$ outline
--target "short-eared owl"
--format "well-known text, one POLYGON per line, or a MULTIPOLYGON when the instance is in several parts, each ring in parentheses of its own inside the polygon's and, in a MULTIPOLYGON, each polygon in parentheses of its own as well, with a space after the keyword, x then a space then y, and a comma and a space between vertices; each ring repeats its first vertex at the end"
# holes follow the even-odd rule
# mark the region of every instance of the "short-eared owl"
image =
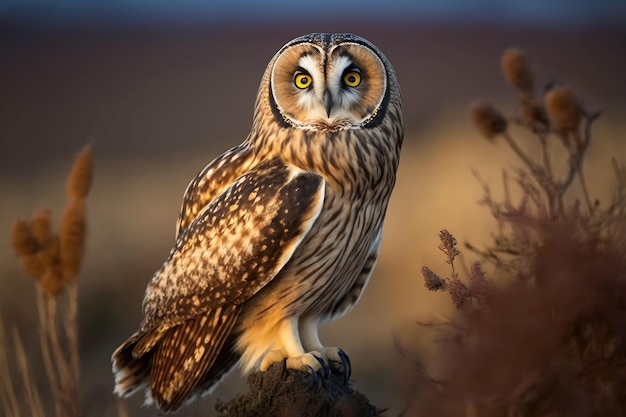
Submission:
POLYGON ((358 301, 377 261, 384 217, 395 180, 403 134, 403 123, 400 92, 395 72, 386 57, 371 43, 356 35, 314 33, 294 39, 281 48, 267 65, 258 93, 251 132, 244 142, 213 160, 191 181, 185 193, 177 226, 176 242, 169 255, 147 286, 143 306, 145 317, 138 330, 112 354, 116 394, 125 396, 145 387, 148 400, 164 411, 176 410, 187 399, 210 390, 238 363, 246 373, 255 368, 265 372, 274 362, 283 362, 287 368, 324 373, 329 369, 349 375, 349 361, 342 349, 323 346, 318 337, 318 324, 341 316, 358 301))

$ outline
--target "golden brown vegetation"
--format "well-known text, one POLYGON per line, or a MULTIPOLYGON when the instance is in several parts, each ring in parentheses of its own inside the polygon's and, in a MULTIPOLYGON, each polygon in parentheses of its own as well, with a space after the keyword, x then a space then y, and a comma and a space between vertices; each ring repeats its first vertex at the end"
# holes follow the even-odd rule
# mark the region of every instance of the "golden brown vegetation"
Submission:
POLYGON ((507 50, 500 61, 506 80, 515 88, 520 105, 519 115, 507 120, 492 105, 481 103, 472 106, 472 116, 479 132, 489 140, 502 139, 521 161, 523 168, 503 171, 505 196, 501 202, 493 198, 486 183, 483 202, 499 224, 493 243, 483 250, 466 243, 467 248, 482 259, 469 268, 467 280, 461 279, 454 262, 459 253, 456 240, 446 229, 439 234, 440 248, 451 271, 443 278, 427 267, 421 268, 426 287, 433 291, 447 291, 458 313, 453 321, 429 324, 441 334, 433 367, 438 373, 427 372, 422 359, 405 347, 398 345, 402 354, 416 365, 419 394, 406 408, 404 414, 436 416, 626 416, 626 171, 613 161, 616 180, 616 197, 608 204, 591 201, 583 172, 583 159, 592 139, 591 126, 599 114, 587 111, 568 86, 553 86, 538 100, 534 89, 533 72, 525 55, 520 50, 507 50), (512 127, 526 131, 540 143, 541 155, 536 161, 513 138, 512 127), (557 174, 552 151, 556 146, 563 146, 568 158, 563 172, 557 174), (582 202, 573 195, 572 184, 575 178, 580 179, 582 202), (520 197, 513 198, 513 189, 519 190, 520 197), (483 264, 490 267, 490 274, 484 273, 483 264))
POLYGON ((52 414, 49 410, 53 410, 56 417, 79 417, 78 401, 79 371, 80 371, 77 327, 78 301, 77 276, 83 259, 86 234, 86 199, 91 185, 93 164, 89 145, 78 154, 67 180, 68 201, 63 214, 59 231, 53 231, 50 210, 40 210, 29 220, 14 220, 11 233, 11 244, 26 273, 34 278, 39 326, 39 342, 53 406, 44 406, 17 328, 12 331, 13 346, 12 350, 3 327, 0 321, 0 395, 6 416, 15 417, 26 415, 41 417, 52 414), (11 377, 16 371, 23 385, 18 388, 11 377), (16 369, 12 369, 9 358, 11 354, 16 358, 16 369), (19 397, 20 393, 24 395, 23 402, 19 397))

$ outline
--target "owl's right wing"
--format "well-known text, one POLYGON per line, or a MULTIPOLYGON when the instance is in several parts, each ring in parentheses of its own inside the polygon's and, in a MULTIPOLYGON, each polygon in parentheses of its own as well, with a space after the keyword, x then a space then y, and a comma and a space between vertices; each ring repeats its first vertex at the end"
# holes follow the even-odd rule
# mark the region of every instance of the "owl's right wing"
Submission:
POLYGON ((227 151, 216 158, 204 167, 202 171, 190 182, 185 191, 179 216, 176 227, 176 237, 178 238, 200 213, 221 193, 237 178, 245 173, 249 169, 253 159, 253 154, 250 148, 242 144, 227 151))
POLYGON ((326 182, 319 175, 286 165, 282 160, 277 158, 264 162, 238 178, 209 204, 181 234, 164 265, 155 274, 148 286, 144 302, 145 318, 140 331, 155 331, 159 333, 198 315, 226 305, 238 305, 252 296, 271 281, 289 260, 318 217, 323 205, 326 182))

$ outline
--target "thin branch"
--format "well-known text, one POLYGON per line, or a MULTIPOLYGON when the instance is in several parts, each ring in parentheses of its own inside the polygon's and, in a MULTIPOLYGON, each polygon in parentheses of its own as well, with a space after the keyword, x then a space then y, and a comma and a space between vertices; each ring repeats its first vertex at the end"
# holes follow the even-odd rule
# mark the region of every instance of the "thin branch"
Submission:
POLYGON ((549 144, 546 137, 543 133, 536 133, 541 143, 542 149, 543 164, 549 178, 553 178, 553 175, 551 163, 550 149, 549 144))

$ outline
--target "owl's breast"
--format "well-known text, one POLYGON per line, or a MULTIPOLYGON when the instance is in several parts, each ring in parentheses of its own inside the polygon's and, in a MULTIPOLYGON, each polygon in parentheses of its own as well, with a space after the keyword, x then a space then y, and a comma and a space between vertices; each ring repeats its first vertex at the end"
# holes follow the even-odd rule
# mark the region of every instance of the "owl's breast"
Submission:
POLYGON ((291 259, 274 279, 251 300, 250 307, 257 319, 264 319, 263 315, 271 310, 273 315, 280 311, 280 316, 300 316, 304 315, 327 316, 337 303, 350 291, 367 261, 373 246, 377 245, 386 206, 361 199, 347 199, 336 194, 330 188, 327 192, 322 211, 311 229, 294 253, 291 259))

